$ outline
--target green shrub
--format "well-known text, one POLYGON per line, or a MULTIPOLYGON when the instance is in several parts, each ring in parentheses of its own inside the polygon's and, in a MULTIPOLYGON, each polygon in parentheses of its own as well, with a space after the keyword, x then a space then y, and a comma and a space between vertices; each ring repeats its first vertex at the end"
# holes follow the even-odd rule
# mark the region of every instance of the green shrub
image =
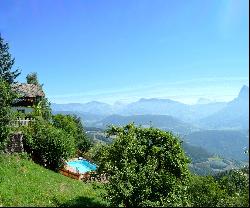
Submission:
POLYGON ((38 120, 31 123, 31 125, 23 131, 25 135, 24 146, 26 151, 31 154, 33 160, 38 163, 50 169, 55 170, 59 169, 63 165, 63 161, 66 160, 74 155, 76 150, 75 147, 75 142, 74 137, 63 130, 55 128, 55 127, 43 120, 38 120))

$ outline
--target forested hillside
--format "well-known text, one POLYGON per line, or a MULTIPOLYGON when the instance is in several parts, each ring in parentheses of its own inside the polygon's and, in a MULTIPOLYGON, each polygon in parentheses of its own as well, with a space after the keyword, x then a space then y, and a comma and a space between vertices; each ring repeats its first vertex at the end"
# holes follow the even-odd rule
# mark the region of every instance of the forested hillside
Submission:
POLYGON ((245 152, 249 147, 248 131, 226 130, 208 130, 204 131, 200 131, 191 133, 182 138, 183 139, 193 145, 199 146, 204 148, 208 151, 214 154, 222 156, 228 158, 241 161, 247 161, 249 160, 248 156, 245 152))

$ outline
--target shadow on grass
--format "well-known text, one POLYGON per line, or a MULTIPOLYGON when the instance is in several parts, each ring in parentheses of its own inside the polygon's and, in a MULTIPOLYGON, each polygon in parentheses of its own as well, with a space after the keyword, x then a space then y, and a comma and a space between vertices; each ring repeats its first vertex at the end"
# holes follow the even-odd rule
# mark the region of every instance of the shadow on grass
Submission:
POLYGON ((82 196, 80 197, 78 197, 65 203, 59 205, 59 207, 107 207, 107 204, 103 203, 105 202, 96 201, 95 198, 91 198, 82 196))

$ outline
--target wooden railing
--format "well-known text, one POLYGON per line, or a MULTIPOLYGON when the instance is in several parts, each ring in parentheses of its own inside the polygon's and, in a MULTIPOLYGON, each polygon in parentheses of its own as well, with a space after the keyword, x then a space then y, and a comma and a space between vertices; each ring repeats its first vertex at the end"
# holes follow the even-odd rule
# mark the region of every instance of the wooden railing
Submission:
POLYGON ((30 122, 34 121, 34 119, 28 119, 30 118, 24 119, 20 119, 22 118, 14 120, 11 122, 11 124, 12 126, 17 127, 23 126, 27 126, 29 123, 30 122))

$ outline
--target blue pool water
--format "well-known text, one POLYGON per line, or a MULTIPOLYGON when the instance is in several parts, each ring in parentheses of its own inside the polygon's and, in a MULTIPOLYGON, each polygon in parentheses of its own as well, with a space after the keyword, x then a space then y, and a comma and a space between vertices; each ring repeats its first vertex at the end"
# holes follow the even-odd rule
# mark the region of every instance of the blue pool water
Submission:
POLYGON ((80 173, 85 173, 89 171, 94 171, 98 168, 97 167, 95 164, 91 163, 88 161, 84 159, 82 160, 78 160, 67 162, 67 166, 68 165, 72 167, 77 170, 79 170, 80 173))

